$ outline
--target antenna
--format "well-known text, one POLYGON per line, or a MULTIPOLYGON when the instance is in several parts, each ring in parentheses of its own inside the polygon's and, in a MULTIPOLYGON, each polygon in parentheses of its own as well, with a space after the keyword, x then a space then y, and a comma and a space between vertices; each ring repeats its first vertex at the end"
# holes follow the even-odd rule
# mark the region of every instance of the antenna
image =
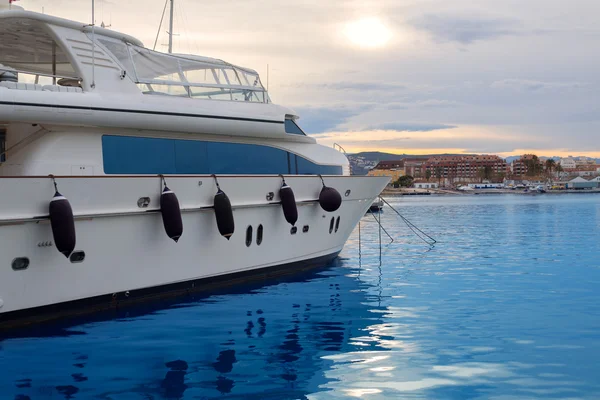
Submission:
POLYGON ((96 85, 95 84, 95 2, 96 1, 92 0, 92 81, 91 88, 94 89, 96 85))
POLYGON ((169 34, 169 38, 168 53, 171 54, 172 52, 173 30, 174 10, 174 0, 170 0, 170 17, 169 34))

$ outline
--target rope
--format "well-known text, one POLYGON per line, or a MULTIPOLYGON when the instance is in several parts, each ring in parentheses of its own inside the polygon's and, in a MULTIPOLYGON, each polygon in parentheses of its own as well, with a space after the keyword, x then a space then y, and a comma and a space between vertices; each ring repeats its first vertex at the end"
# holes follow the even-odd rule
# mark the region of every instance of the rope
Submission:
POLYGON ((166 180, 164 176, 165 175, 159 174, 159 178, 160 177, 163 184, 163 189, 167 187, 166 180))
POLYGON ((282 179, 283 186, 284 185, 286 185, 286 182, 284 177, 283 174, 279 174, 279 175, 282 179))
POLYGON ((218 182, 217 177, 215 174, 212 174, 213 179, 214 177, 215 183, 216 185, 218 190, 221 190, 218 182))
POLYGON ((159 36, 162 25, 164 18, 165 13, 169 0, 165 0, 165 5, 162 13, 161 18, 159 25, 158 30, 153 48, 153 50, 155 50, 159 36))
POLYGON ((370 214, 372 215, 375 220, 379 225, 380 227, 385 233, 389 238, 392 241, 389 243, 393 243, 394 241, 394 240, 391 236, 382 225, 380 221, 381 221, 381 218, 379 218, 379 220, 375 217, 374 213, 371 212, 370 214))
POLYGON ((37 140, 43 136, 44 135, 40 135, 40 133, 44 134, 50 132, 50 131, 43 127, 41 127, 41 128, 30 135, 27 136, 9 148, 6 149, 2 152, 0 152, 0 156, 5 155, 22 144, 28 141, 31 142, 27 144, 31 144, 32 142, 37 140))
POLYGON ((360 278, 360 275, 362 267, 362 261, 361 238, 361 221, 360 219, 358 224, 359 236, 359 270, 358 274, 360 278))
POLYGON ((324 180, 321 174, 318 174, 318 176, 321 180, 324 188, 326 186, 324 182, 324 180))
POLYGON ((392 209, 406 224, 413 233, 423 241, 430 246, 432 246, 438 242, 435 239, 420 229, 410 221, 406 218, 393 207, 383 198, 379 197, 382 201, 392 209), (427 237, 430 241, 426 240, 423 236, 427 237))
POLYGON ((49 175, 49 176, 53 183, 55 190, 55 192, 58 192, 57 183, 55 179, 54 175, 50 174, 52 175, 49 175))
POLYGON ((379 232, 379 261, 381 267, 382 259, 382 241, 381 234, 382 230, 381 219, 381 215, 380 213, 378 218, 376 218, 379 226, 378 234, 379 232))

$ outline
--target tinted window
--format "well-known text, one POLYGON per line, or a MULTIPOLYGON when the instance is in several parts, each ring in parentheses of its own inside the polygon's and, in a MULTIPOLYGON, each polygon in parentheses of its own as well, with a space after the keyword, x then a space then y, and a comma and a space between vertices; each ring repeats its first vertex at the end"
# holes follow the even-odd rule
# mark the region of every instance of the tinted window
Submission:
POLYGON ((257 145, 229 143, 215 142, 207 142, 210 173, 219 174, 272 174, 289 173, 288 166, 287 155, 286 151, 270 147, 257 145))
POLYGON ((289 134, 292 134, 305 135, 305 134, 297 124, 292 120, 286 119, 285 122, 285 132, 289 134))
POLYGON ((262 145, 184 140, 103 135, 102 139, 104 170, 106 174, 270 174, 307 174, 342 175, 342 167, 319 165, 284 150, 262 145))
POLYGON ((175 154, 176 170, 178 174, 197 174, 210 173, 209 164, 208 149, 207 142, 183 140, 174 140, 175 146, 175 154))
POLYGON ((297 174, 302 175, 314 175, 318 174, 329 175, 342 175, 342 166, 332 166, 318 165, 311 162, 299 156, 295 156, 296 160, 297 170, 297 174))
POLYGON ((176 174, 176 169, 175 160, 174 141, 169 139, 145 138, 110 136, 102 136, 104 168, 106 174, 176 174))

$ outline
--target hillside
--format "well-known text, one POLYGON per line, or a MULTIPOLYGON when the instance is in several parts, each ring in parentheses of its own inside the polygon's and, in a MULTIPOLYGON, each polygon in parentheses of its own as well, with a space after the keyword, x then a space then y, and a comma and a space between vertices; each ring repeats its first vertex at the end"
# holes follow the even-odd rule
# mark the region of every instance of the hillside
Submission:
POLYGON ((361 157, 367 160, 376 162, 383 161, 390 161, 402 159, 407 158, 429 158, 433 156, 448 155, 457 155, 449 153, 439 154, 419 155, 405 154, 397 154, 381 152, 361 152, 359 153, 350 154, 348 156, 361 157))

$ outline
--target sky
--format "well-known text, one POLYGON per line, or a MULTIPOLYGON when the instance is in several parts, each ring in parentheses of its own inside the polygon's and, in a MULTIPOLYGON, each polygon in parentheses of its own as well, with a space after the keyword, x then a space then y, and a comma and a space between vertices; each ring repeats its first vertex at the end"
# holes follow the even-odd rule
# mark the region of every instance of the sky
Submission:
MULTIPOLYGON (((214 57, 257 70, 266 85, 269 64, 269 91, 273 102, 290 107, 300 115, 299 125, 324 145, 341 144, 348 152, 371 151, 417 154, 443 153, 489 153, 507 156, 531 152, 548 156, 585 155, 600 157, 600 23, 600 0, 383 0, 361 1, 318 0, 176 0, 174 51, 214 57)), ((148 48, 153 46, 164 4, 164 0, 96 0, 96 23, 112 24, 111 28, 139 38, 148 48)), ((73 0, 22 0, 17 4, 31 10, 83 21, 91 21, 91 1, 73 0)), ((167 36, 163 25, 156 49, 166 51, 167 36)))

